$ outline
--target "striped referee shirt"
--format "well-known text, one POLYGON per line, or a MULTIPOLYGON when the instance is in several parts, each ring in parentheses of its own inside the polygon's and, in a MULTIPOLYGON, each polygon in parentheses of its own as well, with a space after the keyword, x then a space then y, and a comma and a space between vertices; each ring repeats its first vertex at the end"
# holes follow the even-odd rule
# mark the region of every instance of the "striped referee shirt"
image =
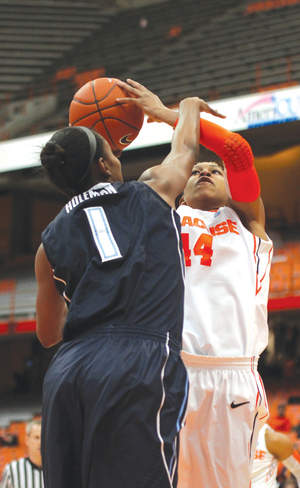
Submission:
POLYGON ((2 477, 0 483, 0 488, 44 488, 43 473, 42 469, 37 466, 30 461, 28 457, 26 458, 20 458, 17 460, 13 461, 5 466, 2 477))

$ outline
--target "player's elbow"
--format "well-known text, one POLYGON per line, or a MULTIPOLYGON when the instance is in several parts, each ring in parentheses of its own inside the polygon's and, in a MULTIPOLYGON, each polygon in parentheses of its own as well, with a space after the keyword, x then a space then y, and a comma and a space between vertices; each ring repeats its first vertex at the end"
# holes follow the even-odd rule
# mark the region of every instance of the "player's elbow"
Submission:
POLYGON ((37 336, 42 346, 46 348, 49 348, 55 345, 55 344, 60 341, 56 341, 52 338, 48 338, 50 337, 44 336, 44 335, 37 332, 37 336))
POLYGON ((36 332, 38 340, 39 340, 43 347, 48 348, 49 348, 57 344, 62 338, 60 331, 53 330, 49 327, 50 328, 43 326, 42 325, 37 318, 36 332))

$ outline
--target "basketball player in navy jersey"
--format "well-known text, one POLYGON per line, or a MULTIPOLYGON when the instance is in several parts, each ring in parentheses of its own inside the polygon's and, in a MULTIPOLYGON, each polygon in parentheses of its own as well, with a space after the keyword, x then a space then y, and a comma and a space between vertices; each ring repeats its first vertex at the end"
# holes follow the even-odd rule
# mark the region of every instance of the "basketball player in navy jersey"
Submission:
POLYGON ((183 266, 180 242, 180 223, 175 211, 175 198, 183 189, 198 156, 199 114, 202 110, 219 116, 201 99, 191 98, 180 102, 179 122, 174 134, 170 153, 161 165, 147 170, 138 182, 122 183, 121 165, 106 141, 96 133, 84 127, 69 127, 56 132, 41 151, 41 161, 49 178, 59 190, 69 196, 70 200, 42 235, 42 243, 37 253, 35 266, 38 289, 36 306, 38 338, 45 347, 50 347, 63 339, 63 344, 54 358, 44 381, 43 407, 42 455, 46 488, 131 488, 156 486, 168 488, 177 486, 178 437, 185 411, 188 389, 186 372, 180 357, 183 311, 183 266))

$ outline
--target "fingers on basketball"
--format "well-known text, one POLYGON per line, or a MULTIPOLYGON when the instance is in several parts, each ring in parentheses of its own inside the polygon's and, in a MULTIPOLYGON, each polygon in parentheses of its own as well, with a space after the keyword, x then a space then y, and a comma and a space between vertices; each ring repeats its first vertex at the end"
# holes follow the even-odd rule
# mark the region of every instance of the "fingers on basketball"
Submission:
POLYGON ((98 78, 87 83, 76 92, 70 105, 69 114, 69 121, 71 126, 83 126, 94 129, 109 143, 114 152, 121 151, 131 143, 137 136, 143 124, 144 118, 143 110, 133 102, 127 95, 128 94, 120 84, 120 80, 112 78, 98 78))

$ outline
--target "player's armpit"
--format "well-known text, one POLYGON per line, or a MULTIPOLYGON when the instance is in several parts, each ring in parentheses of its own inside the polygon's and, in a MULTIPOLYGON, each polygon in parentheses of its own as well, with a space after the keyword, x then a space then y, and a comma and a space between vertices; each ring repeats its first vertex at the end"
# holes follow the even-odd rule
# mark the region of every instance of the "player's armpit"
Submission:
POLYGON ((176 208, 175 202, 176 198, 183 190, 185 186, 192 167, 196 163, 197 159, 195 153, 191 150, 189 151, 179 151, 175 154, 173 153, 169 154, 162 164, 151 168, 145 171, 138 180, 147 184, 163 198, 171 207, 176 208), (188 166, 189 171, 186 170, 188 166))

